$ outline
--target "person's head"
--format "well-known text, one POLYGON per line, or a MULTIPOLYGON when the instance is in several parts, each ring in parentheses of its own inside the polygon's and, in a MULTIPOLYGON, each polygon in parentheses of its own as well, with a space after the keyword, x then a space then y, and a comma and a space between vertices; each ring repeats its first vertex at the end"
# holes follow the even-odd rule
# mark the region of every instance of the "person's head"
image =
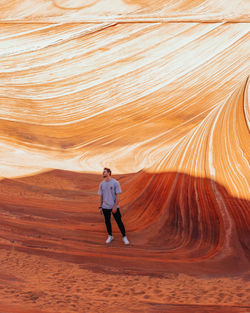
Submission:
POLYGON ((108 168, 104 168, 103 173, 103 177, 104 177, 107 178, 105 177, 111 176, 111 170, 108 168))

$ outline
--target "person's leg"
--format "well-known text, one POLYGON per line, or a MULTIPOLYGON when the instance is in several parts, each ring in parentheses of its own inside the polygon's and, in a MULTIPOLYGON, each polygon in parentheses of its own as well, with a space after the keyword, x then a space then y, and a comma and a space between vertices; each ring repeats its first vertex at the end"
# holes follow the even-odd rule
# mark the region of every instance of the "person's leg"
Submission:
POLYGON ((124 238, 124 236, 126 236, 125 228, 123 223, 121 219, 121 214, 119 208, 118 208, 116 213, 112 213, 120 230, 124 238))
POLYGON ((107 209, 103 209, 103 213, 105 218, 105 222, 108 234, 111 236, 112 236, 112 232, 111 219, 111 210, 107 209))

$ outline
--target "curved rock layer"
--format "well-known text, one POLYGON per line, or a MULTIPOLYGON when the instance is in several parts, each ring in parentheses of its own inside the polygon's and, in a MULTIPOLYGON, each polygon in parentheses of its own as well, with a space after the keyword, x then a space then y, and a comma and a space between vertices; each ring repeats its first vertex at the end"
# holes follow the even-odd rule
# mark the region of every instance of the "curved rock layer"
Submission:
MULTIPOLYGON (((167 271, 190 273, 231 274, 249 270, 250 247, 249 238, 250 219, 249 178, 249 30, 247 1, 217 1, 157 1, 152 8, 151 1, 119 1, 109 10, 108 1, 40 1, 32 8, 30 0, 13 2, 3 1, 0 16, 0 143, 1 158, 0 175, 0 248, 27 253, 109 270, 110 259, 117 268, 121 267, 140 273, 163 273, 167 271), (128 250, 115 241, 110 251, 104 248, 105 230, 102 216, 97 215, 98 198, 96 192, 101 179, 100 174, 104 166, 110 167, 122 186, 121 209, 132 246, 128 250), (175 19, 175 23, 165 23, 170 17, 175 19), (201 23, 212 17, 213 23, 201 23), (231 19, 235 23, 223 23, 231 19)), ((115 237, 120 235, 114 224, 115 237)))
POLYGON ((250 7, 249 2, 245 0, 234 0, 229 3, 225 0, 197 0, 193 1, 187 0, 158 0, 153 2, 149 0, 118 0, 114 1, 110 0, 33 0, 23 0, 15 1, 3 0, 1 6, 0 19, 10 22, 13 21, 19 21, 28 22, 32 21, 39 22, 49 22, 53 23, 58 22, 92 22, 113 20, 114 19, 120 22, 140 22, 142 21, 155 22, 156 20, 165 21, 177 20, 183 22, 189 21, 206 22, 222 21, 239 22, 248 21, 249 17, 250 7))

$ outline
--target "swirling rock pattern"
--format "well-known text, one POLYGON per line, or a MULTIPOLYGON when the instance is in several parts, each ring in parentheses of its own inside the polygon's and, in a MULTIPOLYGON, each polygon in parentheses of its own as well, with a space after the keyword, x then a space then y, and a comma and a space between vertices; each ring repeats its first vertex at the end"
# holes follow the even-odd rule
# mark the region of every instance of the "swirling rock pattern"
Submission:
MULTIPOLYGON (((249 153, 249 1, 229 1, 171 1, 141 1, 75 0, 35 1, 1 1, 0 22, 0 145, 1 156, 0 177, 0 245, 1 249, 0 296, 0 309, 5 312, 103 312, 108 310, 118 312, 138 312, 132 303, 138 302, 139 312, 229 312, 245 312, 249 309, 247 297, 250 289, 248 282, 250 250, 249 153), (131 246, 124 248, 117 239, 109 248, 104 247, 105 229, 102 216, 96 215, 98 200, 96 192, 104 165, 110 167, 122 186, 121 206, 131 246)), ((119 238, 119 232, 114 224, 115 236, 119 238)))

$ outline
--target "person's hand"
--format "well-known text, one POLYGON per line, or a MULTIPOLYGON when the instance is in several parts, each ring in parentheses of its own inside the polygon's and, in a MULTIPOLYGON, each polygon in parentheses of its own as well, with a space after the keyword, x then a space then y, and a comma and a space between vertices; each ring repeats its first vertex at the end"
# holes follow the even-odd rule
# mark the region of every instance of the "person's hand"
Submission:
POLYGON ((112 214, 113 212, 114 214, 117 212, 117 208, 114 207, 112 210, 112 214))
POLYGON ((103 213, 102 208, 99 207, 99 211, 102 216, 103 213))

